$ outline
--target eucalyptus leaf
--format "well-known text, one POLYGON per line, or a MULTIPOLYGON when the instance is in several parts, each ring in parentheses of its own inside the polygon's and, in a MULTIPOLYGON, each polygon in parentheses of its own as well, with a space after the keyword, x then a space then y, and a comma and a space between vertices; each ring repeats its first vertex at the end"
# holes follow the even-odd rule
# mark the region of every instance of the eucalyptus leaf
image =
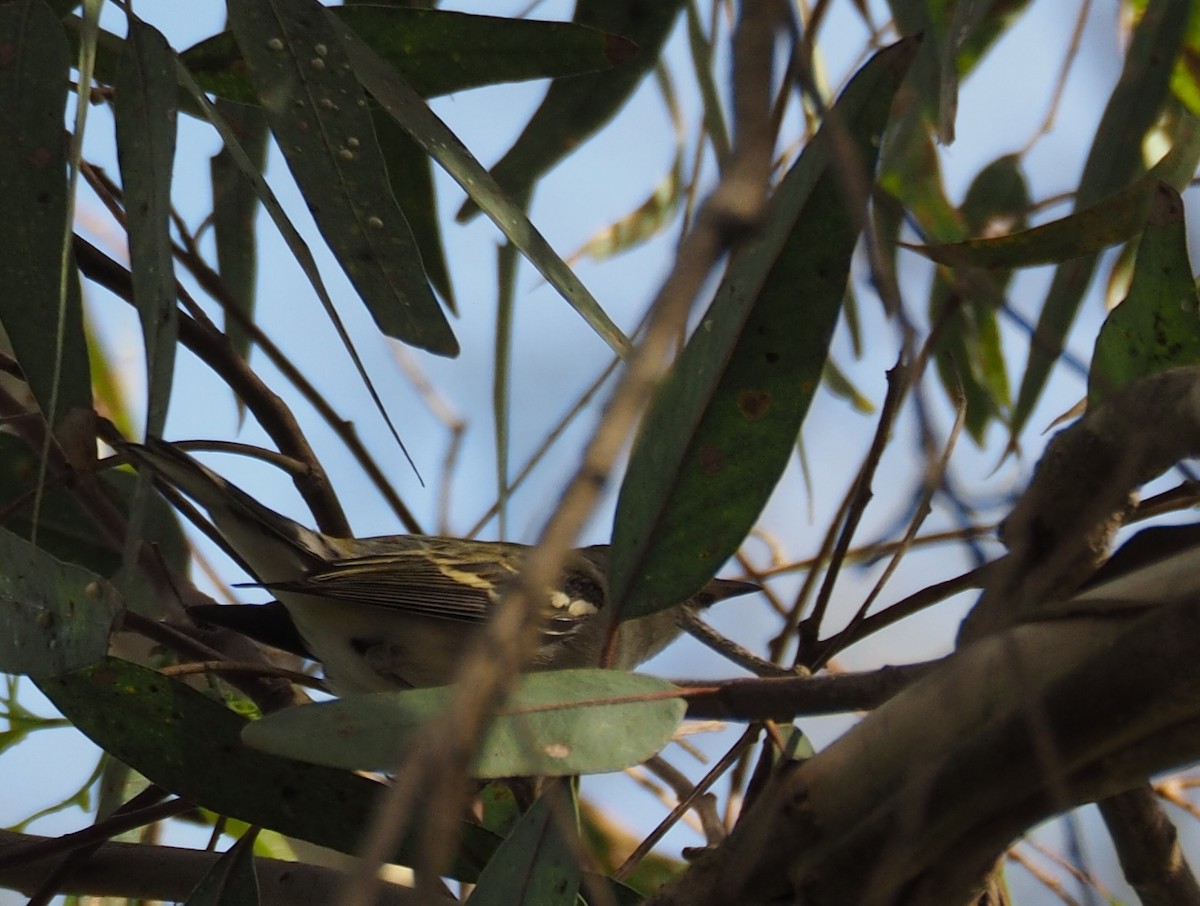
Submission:
POLYGON ((100 660, 106 655, 113 624, 121 608, 119 596, 109 583, 83 568, 61 562, 9 531, 0 530, 0 672, 28 675, 38 680, 53 677, 100 660))
POLYGON ((625 620, 663 609, 699 591, 751 529, 791 457, 806 412, 821 381, 831 336, 841 311, 853 252, 865 212, 865 197, 847 198, 845 185, 871 185, 880 137, 887 124, 892 98, 918 45, 908 39, 878 52, 854 77, 830 114, 845 140, 833 153, 825 128, 815 137, 775 191, 758 235, 738 250, 709 307, 646 416, 622 486, 615 518, 609 578, 609 598, 625 620))
MULTIPOLYGON (((38 683, 42 692, 82 732, 96 744, 159 785, 210 810, 352 855, 360 851, 362 831, 374 810, 381 785, 354 774, 266 754, 244 746, 239 737, 248 721, 187 685, 149 669, 111 657, 97 664, 38 683)), ((499 841, 478 825, 463 822, 460 826, 460 852, 449 874, 464 881, 473 881, 499 841)), ((391 860, 410 864, 415 857, 412 840, 402 843, 391 860)), ((302 712, 316 705, 291 709, 302 712)))
MULTIPOLYGON (((668 742, 682 718, 686 706, 672 684, 649 677, 606 670, 562 670, 526 675, 480 743, 472 775, 481 778, 520 776, 558 776, 612 772, 638 764, 658 752, 668 742)), ((455 693, 453 686, 347 696, 336 701, 278 712, 245 727, 242 739, 255 748, 302 761, 354 770, 387 769, 394 765, 402 752, 420 738, 427 721, 445 713, 455 693)))

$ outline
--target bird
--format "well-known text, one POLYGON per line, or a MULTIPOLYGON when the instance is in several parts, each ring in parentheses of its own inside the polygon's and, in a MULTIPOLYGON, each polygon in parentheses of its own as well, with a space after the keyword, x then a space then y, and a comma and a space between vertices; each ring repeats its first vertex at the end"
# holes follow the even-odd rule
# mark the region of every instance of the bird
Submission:
MULTIPOLYGON (((194 618, 237 631, 321 662, 327 684, 339 695, 451 684, 468 637, 485 623, 507 586, 515 581, 530 546, 516 543, 413 534, 341 539, 315 531, 269 508, 173 444, 151 436, 143 445, 128 443, 121 446, 134 465, 203 506, 217 532, 255 576, 255 584, 270 590, 279 600, 269 605, 204 605, 188 609, 194 618)), ((570 551, 558 586, 548 590, 538 644, 528 670, 599 667, 614 619, 606 593, 607 544, 570 551)), ((611 666, 629 671, 663 649, 681 633, 681 611, 702 609, 720 600, 760 590, 754 583, 715 578, 696 594, 671 608, 621 622, 611 666)))

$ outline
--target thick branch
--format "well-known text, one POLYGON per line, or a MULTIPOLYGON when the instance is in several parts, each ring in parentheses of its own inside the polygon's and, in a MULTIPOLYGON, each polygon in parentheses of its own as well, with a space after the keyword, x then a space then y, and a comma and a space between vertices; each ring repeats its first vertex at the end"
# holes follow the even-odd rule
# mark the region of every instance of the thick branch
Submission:
MULTIPOLYGON (((184 902, 203 876, 216 864, 221 854, 173 847, 111 842, 101 846, 93 856, 63 879, 60 893, 184 902)), ((262 906, 327 906, 346 876, 335 869, 257 857, 255 864, 262 906)), ((10 865, 0 871, 0 886, 29 893, 36 889, 53 865, 53 860, 36 860, 10 865)), ((395 906, 413 906, 424 902, 409 888, 388 884, 380 889, 377 903, 395 906)), ((9 850, 47 839, 0 829, 0 857, 9 850)))
POLYGON ((981 640, 955 655, 938 670, 894 697, 823 753, 778 776, 726 842, 652 899, 655 904, 716 904, 794 895, 813 906, 904 903, 917 906, 967 903, 999 853, 1023 830, 1065 809, 1129 789, 1149 775, 1194 760, 1200 752, 1200 600, 1188 600, 1133 615, 1050 621, 1022 626, 981 640))

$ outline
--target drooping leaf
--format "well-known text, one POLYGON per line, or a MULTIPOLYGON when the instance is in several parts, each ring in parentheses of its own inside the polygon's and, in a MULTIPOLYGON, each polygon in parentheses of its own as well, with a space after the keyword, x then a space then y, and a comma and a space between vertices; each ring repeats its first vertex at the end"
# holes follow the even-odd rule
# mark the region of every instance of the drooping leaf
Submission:
MULTIPOLYGON (((989 421, 1000 417, 1009 404, 1009 386, 997 315, 1013 271, 938 268, 931 288, 930 317, 940 330, 935 352, 936 364, 944 386, 953 398, 961 391, 966 405, 965 426, 977 444, 982 444, 989 421)), ((970 186, 962 206, 965 232, 976 235, 1002 230, 1008 232, 1023 227, 1029 205, 1029 194, 1017 155, 1005 155, 983 169, 970 186)))
POLYGON ((865 198, 847 199, 845 185, 871 185, 880 135, 887 123, 893 95, 917 46, 911 38, 877 53, 852 80, 832 112, 856 154, 830 152, 829 139, 818 134, 775 191, 759 234, 737 252, 708 310, 646 416, 622 486, 615 519, 609 579, 610 598, 625 620, 660 609, 696 593, 735 550, 755 522, 792 454, 802 421, 820 381, 844 296, 851 259, 865 213, 865 198))
MULTIPOLYGON (((231 303, 249 320, 253 321, 258 261, 257 231, 254 222, 261 205, 252 183, 237 165, 227 147, 223 147, 209 159, 213 201, 213 229, 218 271, 231 303)), ((218 112, 238 135, 241 145, 253 164, 261 171, 266 165, 268 129, 262 110, 218 99, 215 105, 218 112)), ((235 316, 225 313, 225 330, 232 346, 242 358, 249 356, 250 338, 235 316)))
POLYGON ((1029 229, 1006 234, 926 246, 907 246, 934 261, 944 265, 1006 269, 1056 263, 1089 257, 1112 246, 1136 237, 1144 224, 1159 184, 1163 182, 1177 187, 1186 186, 1200 156, 1200 119, 1183 114, 1171 149, 1165 157, 1135 182, 1085 208, 1077 210, 1066 216, 1029 229))
POLYGON ((559 784, 537 799, 498 849, 481 874, 475 889, 467 900, 468 906, 568 906, 576 902, 581 880, 574 814, 569 787, 559 784))
POLYGON ((4 198, 5 214, 0 220, 0 246, 5 250, 0 269, 0 321, 36 401, 48 418, 53 409, 57 421, 74 409, 90 410, 92 402, 87 349, 82 326, 81 294, 73 256, 63 253, 67 234, 67 174, 63 133, 69 57, 61 23, 41 0, 24 0, 0 5, 0 40, 4 50, 0 74, 0 197, 4 198))
POLYGON ((159 32, 130 13, 127 46, 116 78, 114 114, 128 233, 134 297, 142 327, 147 364, 147 433, 161 435, 165 424, 173 377, 178 328, 172 245, 170 236, 171 186, 176 138, 176 84, 171 47, 159 32))
POLYGON ((624 355, 628 348, 628 340, 575 274, 562 260, 524 214, 525 199, 509 197, 458 139, 399 75, 344 26, 340 26, 339 33, 349 53, 358 79, 387 112, 468 194, 492 219, 510 242, 521 251, 542 275, 587 322, 603 340, 619 354, 624 355))
MULTIPOLYGON (((685 711, 683 699, 671 697, 674 685, 649 677, 607 670, 564 670, 525 675, 504 710, 493 722, 480 746, 472 774, 477 777, 560 776, 610 772, 634 766, 659 751, 670 739, 685 711)), ((377 769, 390 766, 433 717, 444 712, 454 693, 452 686, 343 697, 337 701, 279 712, 246 727, 242 738, 257 749, 309 762, 352 769, 377 769)))
POLYGON ((268 120, 318 226, 384 335, 441 355, 457 355, 458 344, 424 274, 420 256, 405 217, 393 198, 369 111, 330 12, 315 0, 230 0, 229 17, 268 120))
MULTIPOLYGON (((1193 115, 1200 116, 1200 6, 1193 4, 1188 20, 1182 46, 1171 76, 1171 90, 1182 101, 1193 115)), ((1125 4, 1133 8, 1137 12, 1139 19, 1146 9, 1148 0, 1125 0, 1125 4)))
MULTIPOLYGON (((329 8, 376 53, 396 69, 422 97, 432 97, 490 84, 579 75, 615 66, 636 52, 636 45, 622 36, 573 23, 503 18, 432 9, 416 9, 393 5, 343 5, 329 8)), ((182 52, 182 60, 204 88, 222 98, 249 104, 258 103, 258 96, 246 71, 247 65, 232 32, 222 32, 182 52)))
POLYGON ((1163 183, 1157 192, 1139 244, 1129 294, 1108 316, 1097 337, 1088 384, 1088 404, 1096 404, 1138 379, 1172 367, 1200 364, 1200 308, 1188 255, 1183 203, 1177 191, 1163 183))
MULTIPOLYGON (((379 784, 353 774, 262 753, 241 744, 240 735, 248 721, 190 687, 146 668, 110 657, 103 662, 60 677, 39 681, 39 688, 72 723, 100 747, 166 789, 215 812, 351 854, 357 852, 380 790, 379 784)), ((465 822, 460 827, 462 845, 451 875, 462 880, 473 881, 499 841, 479 826, 465 822)), ((393 860, 411 864, 413 857, 412 843, 402 843, 393 860)))
MULTIPOLYGON (((1141 174, 1142 137, 1159 119, 1169 97, 1169 84, 1192 4, 1189 0, 1149 0, 1147 11, 1133 33, 1121 77, 1110 98, 1096 132, 1076 194, 1075 210, 1082 210, 1129 184, 1141 174)), ((1094 271, 1095 256, 1076 258, 1058 267, 1040 311, 1035 335, 1011 420, 1012 438, 1018 437, 1037 403, 1050 373, 1062 349, 1094 271)))
POLYGON ((113 624, 121 605, 117 594, 110 584, 87 570, 57 560, 6 529, 0 529, 0 635, 0 672, 28 675, 36 679, 49 678, 98 661, 105 656, 113 624))
POLYGON ((456 314, 457 310, 442 241, 431 160, 391 117, 377 107, 372 107, 372 120, 387 169, 391 189, 410 226, 429 281, 440 294, 451 312, 456 314))
MULTIPOLYGON (((491 175, 502 189, 515 198, 527 198, 540 177, 613 117, 653 66, 677 16, 683 0, 577 0, 573 20, 577 24, 625 36, 638 47, 638 55, 617 68, 553 82, 539 106, 512 147, 491 170, 491 175)), ((472 195, 458 212, 457 219, 462 222, 478 213, 478 200, 472 195)))

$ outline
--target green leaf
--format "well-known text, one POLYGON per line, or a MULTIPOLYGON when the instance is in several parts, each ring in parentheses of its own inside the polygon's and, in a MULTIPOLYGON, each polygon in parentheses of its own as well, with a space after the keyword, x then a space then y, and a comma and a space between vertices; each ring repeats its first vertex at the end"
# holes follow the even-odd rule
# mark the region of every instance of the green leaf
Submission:
MULTIPOLYGON (((106 578, 112 578, 122 564, 121 551, 104 537, 99 528, 71 491, 61 486, 49 486, 44 488, 36 541, 37 546, 59 560, 81 566, 106 578)), ((0 506, 7 515, 4 527, 28 541, 32 534, 31 514, 34 492, 39 474, 39 458, 21 438, 0 432, 0 506)), ((155 494, 147 501, 146 536, 154 539, 159 555, 174 568, 184 571, 189 560, 189 547, 173 509, 155 494)), ((138 482, 131 472, 114 470, 97 477, 96 486, 100 494, 112 502, 126 517, 138 482)))
POLYGON ((232 847, 224 853, 204 876, 186 900, 186 906, 259 906, 259 890, 254 861, 254 843, 257 833, 252 831, 240 837, 232 847))
POLYGON ((378 142, 386 164, 390 187, 410 226, 429 281, 440 294, 451 312, 457 313, 449 271, 442 242, 431 160, 416 142, 387 114, 377 106, 372 106, 372 119, 378 142))
MULTIPOLYGON (((225 145, 209 160, 213 200, 213 228, 218 270, 230 301, 249 320, 253 321, 258 260, 255 221, 261 203, 251 181, 241 170, 225 145)), ((238 135, 241 144, 252 164, 262 171, 266 165, 268 128, 262 110, 218 99, 215 106, 218 112, 238 135)), ((249 355, 250 337, 235 318, 225 313, 225 330, 232 346, 243 359, 249 355)))
POLYGON ((917 46, 911 38, 877 53, 853 79, 831 112, 847 139, 834 156, 827 135, 818 134, 776 190, 760 233, 737 252, 710 306, 646 416, 622 486, 615 519, 609 578, 609 598, 625 620, 669 606, 699 591, 751 529, 792 454, 803 419, 821 379, 830 339, 842 307, 852 254, 865 212, 845 196, 845 183, 870 187, 880 136, 887 123, 892 97, 917 46), (847 181, 846 168, 852 160, 857 172, 847 181))
MULTIPOLYGON (((1094 137, 1076 195, 1076 210, 1084 209, 1127 185, 1141 174, 1142 141, 1147 131, 1159 120, 1169 96, 1169 82, 1192 3, 1188 0, 1150 0, 1147 12, 1134 31, 1120 79, 1112 93, 1094 137)), ((1093 255, 1066 262, 1057 269, 1042 307, 1012 417, 1012 437, 1018 437, 1037 403, 1051 371, 1058 358, 1092 276, 1096 261, 1093 255)))
POLYGON ((5 214, 0 219, 0 248, 5 249, 0 271, 0 321, 36 401, 48 418, 53 410, 57 423, 73 409, 91 409, 92 402, 87 349, 83 331, 80 288, 73 257, 63 252, 67 231, 67 173, 64 149, 64 115, 70 64, 62 25, 41 0, 0 4, 0 35, 4 35, 5 60, 0 69, 0 198, 4 198, 5 214))
POLYGON ((134 299, 140 316, 147 359, 147 433, 161 435, 171 394, 178 327, 172 245, 170 236, 171 184, 176 138, 176 99, 178 94, 171 49, 163 35, 131 14, 126 52, 122 56, 115 87, 114 117, 126 215, 134 299))
POLYGON ((411 231, 389 188, 387 173, 366 103, 330 13, 315 0, 232 0, 228 5, 230 20, 272 129, 320 230, 384 335, 441 355, 456 355, 459 346, 426 278, 411 231))
MULTIPOLYGON (((605 670, 561 670, 523 676, 504 712, 496 717, 480 746, 472 775, 481 778, 578 775, 616 771, 638 764, 659 751, 670 739, 686 710, 682 698, 670 697, 677 687, 650 677, 605 670)), ((356 770, 383 769, 393 766, 402 751, 418 739, 429 719, 444 713, 454 695, 453 686, 348 696, 339 700, 276 713, 246 727, 243 737, 249 746, 308 762, 356 770)))
POLYGON ((525 199, 510 199, 449 129, 392 69, 343 25, 338 30, 352 60, 355 72, 364 87, 412 138, 458 182, 468 194, 493 220, 509 241, 521 251, 542 275, 618 355, 625 355, 629 342, 576 275, 562 260, 524 214, 525 199))
MULTIPOLYGON (((330 11, 360 36, 366 45, 397 70, 422 97, 432 97, 490 84, 579 75, 615 66, 637 51, 634 43, 621 36, 576 24, 525 19, 511 19, 430 9, 412 9, 399 6, 348 5, 331 7, 330 11)), ((246 71, 247 66, 232 32, 222 32, 182 52, 182 60, 203 87, 221 98, 256 105, 259 98, 246 71)))
MULTIPOLYGON (((1193 4, 1184 35, 1184 42, 1173 69, 1171 79, 1171 90, 1187 107, 1192 114, 1200 116, 1200 6, 1193 4)), ((1144 14, 1147 6, 1147 0, 1125 0, 1125 4, 1133 9, 1138 17, 1144 14)))
POLYGON ((1094 405, 1142 377, 1178 366, 1200 364, 1200 307, 1189 263, 1183 202, 1175 189, 1162 183, 1157 194, 1139 244, 1129 294, 1109 315, 1097 336, 1088 385, 1089 405, 1094 405))
POLYGON ((52 677, 98 661, 105 656, 114 620, 120 609, 119 598, 110 584, 85 569, 59 561, 7 530, 0 529, 0 652, 0 672, 28 675, 36 679, 52 677))
POLYGON ((498 849, 481 874, 475 889, 467 900, 468 906, 569 906, 575 903, 581 881, 578 853, 579 845, 574 829, 575 817, 568 788, 560 782, 538 798, 522 817, 513 831, 498 849))
MULTIPOLYGON (((930 295, 930 320, 940 328, 934 357, 943 384, 952 398, 963 392, 966 407, 965 424, 972 438, 981 446, 989 421, 1000 416, 1009 403, 1009 386, 997 315, 1013 271, 968 269, 955 271, 940 267, 936 272, 930 295)), ((1006 155, 988 165, 979 173, 968 190, 962 209, 965 232, 976 234, 1023 228, 1030 202, 1028 190, 1017 155, 1006 155)))
MULTIPOLYGON (((543 100, 512 147, 491 170, 491 174, 500 187, 516 199, 528 196, 539 178, 612 118, 654 65, 682 4, 682 0, 578 0, 573 18, 574 23, 624 35, 640 49, 636 57, 615 69, 556 81, 551 84, 543 100)), ((477 214, 479 200, 472 195, 458 212, 457 219, 461 222, 477 214)))
MULTIPOLYGON (((215 812, 347 853, 357 853, 381 788, 379 784, 353 774, 265 754, 242 745, 240 735, 248 721, 190 687, 146 668, 110 657, 102 663, 39 683, 39 688, 72 723, 99 746, 162 787, 215 812)), ((475 824, 464 823, 459 827, 462 846, 451 876, 472 882, 498 843, 496 837, 475 824)), ((403 843, 390 861, 412 864, 414 849, 412 841, 403 843)))

